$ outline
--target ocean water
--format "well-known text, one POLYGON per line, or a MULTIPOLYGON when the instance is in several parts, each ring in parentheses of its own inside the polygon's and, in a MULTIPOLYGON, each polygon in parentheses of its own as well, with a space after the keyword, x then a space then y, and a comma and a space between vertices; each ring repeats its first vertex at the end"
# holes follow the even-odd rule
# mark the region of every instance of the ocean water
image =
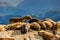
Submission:
POLYGON ((52 10, 48 11, 48 9, 46 12, 42 13, 37 13, 39 12, 35 13, 31 13, 25 10, 17 8, 18 7, 12 7, 8 6, 10 7, 0 7, 0 24, 8 24, 9 23, 9 19, 13 17, 19 17, 19 18, 23 16, 30 15, 34 18, 37 18, 43 20, 46 18, 50 18, 54 20, 55 21, 59 21, 60 19, 60 11, 58 10, 52 10))
POLYGON ((0 24, 8 24, 9 23, 9 19, 13 17, 19 17, 19 18, 27 15, 31 15, 33 18, 37 18, 41 20, 44 20, 46 18, 50 18, 54 20, 55 21, 59 21, 60 19, 60 12, 54 11, 50 11, 45 14, 27 14, 23 11, 22 13, 10 14, 8 15, 4 14, 6 15, 1 15, 0 18, 0 24))
POLYGON ((55 21, 59 21, 60 19, 60 0, 24 0, 21 2, 19 2, 19 4, 17 4, 18 2, 18 0, 17 0, 17 3, 14 2, 15 0, 13 2, 9 0, 5 1, 4 0, 1 2, 0 0, 0 24, 8 24, 9 23, 9 19, 13 17, 19 17, 19 18, 26 15, 30 15, 34 18, 37 18, 43 20, 46 18, 50 18, 54 20, 55 21), (18 5, 14 6, 16 4, 18 5), (10 5, 11 3, 12 5, 10 5), (14 4, 14 3, 15 3, 15 4, 14 4))

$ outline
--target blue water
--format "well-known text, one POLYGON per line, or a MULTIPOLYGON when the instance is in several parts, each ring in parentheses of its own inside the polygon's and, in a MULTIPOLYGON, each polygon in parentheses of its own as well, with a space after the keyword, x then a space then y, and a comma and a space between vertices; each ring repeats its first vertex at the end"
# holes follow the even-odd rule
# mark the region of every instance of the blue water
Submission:
POLYGON ((19 18, 26 15, 31 15, 33 18, 38 18, 38 19, 44 20, 45 18, 50 18, 53 19, 54 21, 59 21, 60 20, 60 11, 48 11, 44 13, 40 13, 40 14, 37 13, 37 14, 35 14, 33 13, 32 15, 31 13, 27 13, 27 11, 24 10, 21 10, 21 9, 19 10, 19 9, 13 9, 13 8, 11 9, 11 8, 6 8, 6 9, 5 8, 4 9, 0 9, 0 13, 1 15, 0 15, 0 24, 8 24, 9 23, 9 19, 13 17, 19 17, 19 18), (3 11, 3 12, 2 11, 3 11), (3 14, 2 14, 3 13, 3 14))
MULTIPOLYGON (((16 6, 17 7, 11 6, 7 6, 4 4, 6 6, 1 6, 0 4, 0 24, 8 24, 9 23, 9 19, 13 17, 21 17, 26 15, 30 15, 34 18, 37 18, 43 20, 46 18, 50 18, 54 20, 55 21, 59 21, 60 19, 60 0, 24 0, 24 1, 16 6)), ((8 5, 9 5, 9 4, 8 3, 8 5)))

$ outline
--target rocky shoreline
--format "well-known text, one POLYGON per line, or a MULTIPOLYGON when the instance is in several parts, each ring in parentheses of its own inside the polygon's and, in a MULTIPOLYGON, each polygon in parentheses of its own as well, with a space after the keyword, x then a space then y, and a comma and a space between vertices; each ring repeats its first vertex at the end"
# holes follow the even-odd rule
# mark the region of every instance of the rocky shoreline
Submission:
POLYGON ((56 22, 51 19, 47 18, 45 20, 41 20, 36 18, 33 18, 29 15, 19 18, 15 18, 17 17, 12 18, 9 20, 9 24, 5 25, 0 25, 0 40, 60 40, 60 21, 58 21, 56 22))

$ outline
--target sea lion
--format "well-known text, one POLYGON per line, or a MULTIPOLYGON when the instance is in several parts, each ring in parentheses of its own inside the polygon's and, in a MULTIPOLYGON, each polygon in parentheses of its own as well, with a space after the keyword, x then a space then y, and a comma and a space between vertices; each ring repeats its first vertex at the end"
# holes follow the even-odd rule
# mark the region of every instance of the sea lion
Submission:
POLYGON ((20 18, 16 17, 14 17, 9 20, 9 24, 20 22, 26 22, 24 21, 28 20, 32 18, 30 15, 26 15, 26 16, 20 18))
POLYGON ((55 29, 56 31, 56 22, 49 18, 44 19, 46 20, 44 21, 51 22, 46 24, 47 26, 49 23, 50 27, 49 25, 50 28, 49 29, 54 33, 52 34, 56 34, 55 29))
POLYGON ((42 21, 44 20, 40 20, 36 18, 33 18, 29 20, 29 23, 31 23, 35 22, 39 24, 42 30, 43 28, 45 31, 46 27, 46 26, 44 22, 42 21))
POLYGON ((33 18, 29 20, 29 23, 36 22, 38 22, 42 21, 36 18, 33 18))
POLYGON ((43 37, 44 40, 55 40, 55 36, 51 33, 43 30, 39 31, 38 32, 38 36, 39 34, 42 38, 43 37))
POLYGON ((50 29, 54 26, 53 25, 52 23, 48 21, 44 21, 44 22, 47 27, 47 29, 52 30, 50 29))
POLYGON ((56 24, 56 22, 49 18, 47 18, 43 21, 48 21, 52 23, 53 24, 53 28, 56 24))
POLYGON ((33 18, 29 15, 25 15, 27 16, 24 16, 20 18, 19 19, 20 22, 25 22, 30 19, 31 19, 33 18))
POLYGON ((30 28, 30 24, 28 23, 24 24, 21 28, 21 33, 24 34, 28 32, 30 28))
POLYGON ((39 25, 41 26, 41 30, 46 30, 47 28, 45 23, 44 22, 40 22, 39 25))
POLYGON ((56 22, 56 28, 59 29, 60 29, 60 21, 56 22))
POLYGON ((9 24, 4 27, 5 28, 8 30, 20 30, 20 28, 26 23, 20 22, 19 22, 17 23, 9 24))
POLYGON ((57 34, 60 32, 60 21, 59 21, 57 22, 56 23, 56 30, 55 30, 57 34))
POLYGON ((15 23, 19 22, 19 18, 18 17, 14 17, 9 20, 9 24, 15 23))
POLYGON ((42 28, 41 27, 37 22, 34 22, 29 25, 31 25, 31 29, 34 29, 38 31, 42 28))

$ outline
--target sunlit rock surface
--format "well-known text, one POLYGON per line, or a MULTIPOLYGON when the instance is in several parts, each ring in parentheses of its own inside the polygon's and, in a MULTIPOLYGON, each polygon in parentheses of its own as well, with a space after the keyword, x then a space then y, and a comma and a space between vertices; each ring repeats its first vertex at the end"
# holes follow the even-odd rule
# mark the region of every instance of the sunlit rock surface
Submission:
POLYGON ((30 40, 43 40, 41 36, 39 36, 37 31, 30 32, 25 34, 21 34, 19 30, 14 30, 16 31, 11 30, 9 31, 4 31, 0 32, 0 38, 14 38, 16 40, 25 40, 23 39, 30 40))

